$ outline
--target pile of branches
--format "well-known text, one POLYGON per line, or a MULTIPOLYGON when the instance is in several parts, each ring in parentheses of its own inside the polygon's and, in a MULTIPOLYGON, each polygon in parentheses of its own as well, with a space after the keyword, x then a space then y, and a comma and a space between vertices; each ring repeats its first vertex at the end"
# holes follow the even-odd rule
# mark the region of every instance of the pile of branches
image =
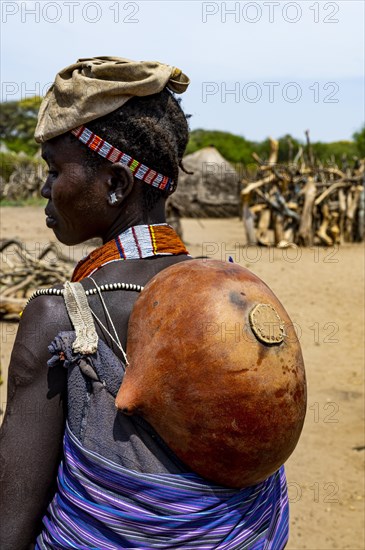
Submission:
POLYGON ((39 198, 41 189, 45 181, 47 172, 45 164, 38 158, 30 158, 23 155, 9 155, 2 155, 0 161, 0 200, 6 200, 13 201, 26 200, 30 198, 39 198))
POLYGON ((27 251, 21 241, 13 240, 1 240, 0 248, 2 268, 0 274, 0 321, 19 321, 19 315, 27 301, 34 291, 42 287, 47 288, 70 279, 74 266, 74 262, 63 256, 55 243, 51 243, 44 247, 37 257, 27 251))
POLYGON ((346 242, 359 242, 364 240, 365 174, 365 159, 353 158, 351 165, 345 157, 340 167, 333 162, 322 164, 314 159, 307 131, 307 146, 305 154, 301 147, 291 163, 277 164, 278 152, 278 141, 270 140, 271 153, 268 160, 264 161, 254 154, 258 167, 255 181, 242 180, 241 201, 241 210, 248 243, 282 247, 288 246, 292 243, 304 246, 319 244, 326 246, 332 246, 346 242))

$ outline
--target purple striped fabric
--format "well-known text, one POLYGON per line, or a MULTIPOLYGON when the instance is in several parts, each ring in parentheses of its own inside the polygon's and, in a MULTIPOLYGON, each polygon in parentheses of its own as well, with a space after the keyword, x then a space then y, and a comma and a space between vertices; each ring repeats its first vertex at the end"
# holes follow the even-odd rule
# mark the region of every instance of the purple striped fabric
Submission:
POLYGON ((260 484, 241 490, 230 489, 211 484, 194 473, 180 474, 145 474, 127 469, 83 448, 67 426, 64 441, 64 458, 60 466, 58 476, 58 490, 43 520, 44 528, 36 543, 36 549, 94 549, 113 550, 127 548, 134 548, 222 550, 246 549, 255 550, 283 550, 288 538, 288 501, 284 467, 260 484))

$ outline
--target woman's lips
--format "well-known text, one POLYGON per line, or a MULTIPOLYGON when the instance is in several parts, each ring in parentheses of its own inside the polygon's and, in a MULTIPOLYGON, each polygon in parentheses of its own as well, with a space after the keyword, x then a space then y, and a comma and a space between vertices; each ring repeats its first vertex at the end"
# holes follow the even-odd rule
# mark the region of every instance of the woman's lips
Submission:
POLYGON ((47 227, 51 228, 55 226, 56 225, 56 221, 55 217, 53 217, 51 213, 51 209, 48 207, 50 206, 48 203, 46 209, 45 207, 46 222, 47 227))
POLYGON ((51 228, 55 226, 56 224, 56 219, 51 216, 47 215, 46 219, 46 223, 47 227, 51 228))

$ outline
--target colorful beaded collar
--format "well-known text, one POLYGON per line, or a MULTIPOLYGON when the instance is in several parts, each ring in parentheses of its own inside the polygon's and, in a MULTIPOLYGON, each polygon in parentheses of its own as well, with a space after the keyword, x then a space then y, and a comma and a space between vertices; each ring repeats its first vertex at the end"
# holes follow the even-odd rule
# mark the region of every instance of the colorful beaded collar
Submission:
POLYGON ((140 259, 147 258, 159 255, 170 255, 189 254, 185 246, 173 228, 167 224, 155 224, 153 225, 140 225, 131 227, 115 238, 93 251, 85 258, 78 263, 74 271, 72 278, 73 282, 81 280, 91 275, 103 266, 115 261, 133 259, 140 259))
POLYGON ((145 165, 134 159, 129 155, 119 150, 95 134, 83 125, 72 130, 71 133, 79 139, 83 143, 92 150, 113 163, 120 163, 129 168, 135 177, 161 190, 170 190, 173 186, 173 179, 163 175, 149 168, 145 165))
MULTIPOLYGON (((185 246, 172 227, 167 224, 156 224, 152 225, 145 225, 133 226, 112 240, 92 252, 78 263, 75 269, 71 281, 76 282, 91 275, 103 266, 111 262, 128 259, 138 259, 151 257, 159 255, 177 255, 182 254, 189 255, 185 246)), ((140 292, 143 290, 143 286, 131 283, 120 282, 116 283, 102 284, 99 288, 102 292, 107 291, 124 290, 140 292)), ((42 288, 35 291, 28 300, 25 307, 36 297, 46 295, 63 296, 65 289, 46 288, 42 288)), ((92 295, 97 293, 97 289, 93 288, 85 291, 86 296, 92 295)))

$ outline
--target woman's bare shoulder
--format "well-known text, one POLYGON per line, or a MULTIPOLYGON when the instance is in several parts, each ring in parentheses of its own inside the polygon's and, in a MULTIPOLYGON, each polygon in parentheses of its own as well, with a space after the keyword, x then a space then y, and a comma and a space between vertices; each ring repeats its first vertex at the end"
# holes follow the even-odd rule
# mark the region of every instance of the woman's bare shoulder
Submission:
POLYGON ((9 381, 12 380, 21 385, 27 385, 32 383, 40 377, 47 377, 47 363, 51 356, 49 346, 52 342, 59 332, 72 330, 62 295, 60 296, 53 296, 43 295, 32 299, 24 309, 22 313, 11 355, 9 370, 9 381))
POLYGON ((34 357, 43 364, 49 359, 49 355, 48 346, 59 332, 64 331, 73 330, 69 320, 63 297, 62 295, 39 295, 30 301, 23 311, 21 318, 13 351, 13 353, 21 352, 25 352, 34 357))

